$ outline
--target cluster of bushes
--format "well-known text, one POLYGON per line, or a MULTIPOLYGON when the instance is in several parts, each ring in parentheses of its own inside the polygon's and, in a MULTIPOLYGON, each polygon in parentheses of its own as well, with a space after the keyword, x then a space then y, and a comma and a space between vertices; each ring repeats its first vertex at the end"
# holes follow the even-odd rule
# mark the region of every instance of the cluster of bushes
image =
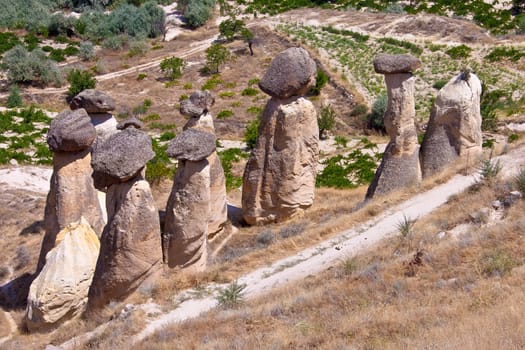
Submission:
POLYGON ((7 77, 10 82, 19 83, 30 83, 46 85, 51 84, 58 86, 62 85, 63 80, 61 72, 53 61, 51 61, 41 49, 35 49, 29 52, 24 46, 18 45, 5 53, 2 62, 2 66, 7 72, 7 77))
POLYGON ((186 23, 192 28, 196 28, 201 26, 206 23, 207 20, 211 18, 213 9, 215 5, 215 0, 179 0, 177 3, 177 8, 183 15, 186 20, 186 23))

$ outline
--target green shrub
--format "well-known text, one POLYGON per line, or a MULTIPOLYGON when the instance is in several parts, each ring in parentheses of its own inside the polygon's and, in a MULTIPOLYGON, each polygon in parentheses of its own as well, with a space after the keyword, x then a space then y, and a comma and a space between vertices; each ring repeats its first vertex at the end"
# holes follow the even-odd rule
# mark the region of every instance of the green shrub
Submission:
POLYGON ((167 124, 154 122, 150 124, 150 127, 153 129, 157 129, 163 131, 167 131, 172 130, 176 128, 176 125, 174 124, 167 124))
POLYGON ((385 132, 384 119, 384 115, 386 111, 388 104, 388 96, 383 93, 377 97, 372 106, 371 113, 367 117, 368 127, 374 129, 385 132))
POLYGON ((352 110, 349 115, 352 117, 366 115, 368 111, 368 107, 364 104, 357 104, 352 110))
POLYGON ((312 87, 310 92, 314 95, 319 95, 321 91, 322 88, 326 85, 329 80, 329 76, 321 69, 317 69, 316 81, 315 86, 312 87))
POLYGON ((249 87, 242 90, 241 95, 244 96, 254 96, 258 94, 259 92, 259 90, 254 88, 249 87))
POLYGON ((520 139, 520 135, 515 133, 513 133, 508 136, 508 142, 511 143, 515 142, 520 139))
POLYGON ((492 49, 490 53, 484 57, 484 58, 490 62, 494 62, 499 61, 503 59, 508 59, 513 62, 517 62, 523 57, 525 56, 525 52, 517 49, 513 47, 497 47, 492 49))
POLYGON ((160 115, 156 113, 152 113, 142 118, 143 121, 145 122, 149 122, 159 120, 161 119, 160 115))
POLYGON ((251 106, 246 109, 246 113, 247 112, 256 116, 260 117, 262 113, 263 109, 263 108, 256 106, 251 106))
POLYGON ((163 179, 172 177, 175 170, 175 168, 171 163, 169 158, 166 153, 167 145, 160 145, 156 139, 152 139, 152 146, 155 156, 147 163, 146 170, 146 180, 151 183, 157 183, 163 179))
POLYGON ((204 90, 215 90, 219 84, 223 84, 225 82, 221 79, 219 74, 215 74, 202 85, 201 89, 204 90))
POLYGON ((346 137, 342 136, 335 136, 334 141, 338 148, 340 147, 345 148, 346 148, 349 140, 346 137))
MULTIPOLYGON (((139 41, 131 41, 128 53, 128 57, 140 56, 144 56, 147 52, 148 48, 146 42, 141 40, 137 40, 139 41)), ((162 71, 162 66, 161 69, 162 71)))
POLYGON ((179 102, 181 102, 190 98, 189 97, 187 94, 182 94, 179 98, 179 102))
POLYGON ((506 93, 502 90, 498 90, 488 91, 484 88, 482 92, 480 104, 480 110, 482 118, 482 130, 487 131, 495 131, 497 128, 498 116, 497 118, 496 110, 503 107, 503 101, 506 97, 506 93))
POLYGON ((76 95, 86 89, 92 89, 96 87, 96 80, 89 71, 78 69, 72 69, 67 76, 67 80, 70 84, 68 91, 68 96, 72 97, 76 95))
POLYGON ((227 19, 222 21, 219 25, 219 33, 221 38, 225 38, 227 40, 233 40, 236 34, 239 34, 244 27, 244 22, 241 20, 237 19, 233 17, 231 17, 227 19))
POLYGON ((352 37, 355 41, 363 43, 369 40, 369 35, 365 35, 360 33, 344 29, 340 29, 334 28, 330 26, 326 26, 321 28, 322 30, 330 33, 335 34, 352 37))
POLYGON ((3 54, 17 45, 20 45, 20 42, 18 38, 15 33, 9 32, 0 32, 0 54, 3 54))
POLYGON ((235 94, 235 92, 233 91, 222 91, 224 92, 220 92, 219 95, 222 98, 232 98, 235 94))
POLYGON ((464 59, 469 57, 472 51, 473 50, 469 47, 463 44, 456 46, 446 51, 446 55, 447 53, 451 58, 456 59, 464 59))
POLYGON ((167 78, 173 81, 181 77, 186 64, 184 60, 180 58, 176 57, 170 57, 172 58, 167 58, 163 60, 160 64, 160 68, 167 78))
POLYGON ((365 138, 361 140, 361 146, 346 156, 339 155, 329 158, 322 162, 325 167, 318 175, 316 179, 316 187, 353 188, 365 184, 369 184, 373 179, 379 158, 378 156, 375 157, 362 151, 362 149, 375 150, 377 146, 365 138))
POLYGON ((376 41, 381 42, 382 42, 395 46, 403 48, 408 50, 413 54, 418 56, 422 54, 423 50, 423 49, 418 46, 417 45, 407 41, 399 40, 393 38, 387 37, 385 38, 381 38, 376 41))
POLYGON ((246 127, 245 133, 244 135, 244 139, 248 148, 253 149, 256 145, 257 140, 258 136, 259 128, 261 120, 260 118, 256 118, 256 119, 251 121, 246 127))
POLYGON ((9 108, 13 108, 22 107, 23 103, 22 98, 20 94, 20 88, 16 85, 12 85, 10 88, 10 92, 7 101, 6 106, 9 108))
POLYGON ((501 164, 499 160, 495 161, 494 161, 490 159, 486 160, 483 160, 480 165, 479 170, 480 170, 480 174, 484 180, 491 182, 492 181, 498 176, 502 168, 501 164))
POLYGON ((324 139, 325 135, 325 131, 331 130, 335 125, 335 120, 336 114, 334 109, 329 105, 323 105, 321 107, 318 119, 319 135, 319 139, 324 139))
POLYGON ((258 78, 253 78, 248 81, 248 86, 258 85, 258 84, 260 81, 260 79, 258 78))
POLYGON ((207 20, 211 18, 212 14, 212 8, 215 4, 215 0, 193 0, 191 1, 178 1, 178 6, 180 2, 184 2, 186 4, 180 5, 179 9, 184 8, 183 13, 188 25, 193 28, 201 27, 207 20))
POLYGON ((225 174, 227 192, 232 189, 240 187, 242 184, 242 177, 238 177, 233 175, 232 171, 233 163, 239 162, 243 158, 247 158, 248 154, 244 152, 237 148, 233 148, 218 152, 218 155, 225 174))
POLYGON ((175 133, 171 131, 167 131, 163 133, 162 133, 159 138, 159 141, 168 141, 174 138, 175 137, 175 133))
POLYGON ((448 80, 444 79, 440 79, 434 83, 432 87, 437 90, 439 90, 445 86, 448 82, 448 80))
POLYGON ((66 59, 64 53, 64 51, 60 49, 54 49, 50 52, 49 57, 51 60, 58 62, 64 62, 66 59))
POLYGON ((217 119, 225 119, 230 117, 234 115, 233 111, 229 110, 221 110, 217 115, 217 119))
POLYGON ((147 74, 145 73, 139 73, 137 77, 138 82, 139 81, 144 80, 147 76, 147 74))
POLYGON ((192 89, 193 86, 191 82, 187 83, 185 83, 183 87, 183 89, 188 90, 192 89))
POLYGON ((96 56, 94 49, 94 47, 91 41, 84 41, 80 43, 78 52, 78 56, 81 60, 85 61, 88 61, 93 60, 96 56))
POLYGON ((243 302, 243 292, 247 285, 245 284, 238 284, 238 282, 234 280, 229 286, 224 289, 220 290, 220 291, 217 297, 217 300, 220 306, 224 308, 233 308, 237 306, 243 302))

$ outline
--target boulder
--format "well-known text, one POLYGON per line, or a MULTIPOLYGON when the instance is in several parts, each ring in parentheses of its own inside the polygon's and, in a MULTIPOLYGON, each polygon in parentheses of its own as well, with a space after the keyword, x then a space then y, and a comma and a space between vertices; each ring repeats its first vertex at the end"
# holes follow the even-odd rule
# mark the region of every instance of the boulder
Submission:
POLYGON ((162 257, 159 215, 148 183, 140 175, 128 181, 111 185, 107 190, 106 199, 106 205, 108 213, 108 222, 102 234, 100 252, 89 294, 88 310, 94 310, 103 307, 111 300, 121 300, 132 292, 147 278, 157 271, 162 257))
POLYGON ((96 131, 88 115, 84 109, 79 109, 74 111, 64 111, 56 116, 51 122, 47 135, 47 142, 51 151, 55 152, 59 151, 70 152, 82 151, 90 147, 93 143, 96 137, 96 131))
POLYGON ((384 122, 390 141, 386 148, 380 165, 376 171, 374 178, 367 191, 366 198, 371 198, 376 194, 385 194, 392 191, 419 183, 421 179, 421 171, 419 161, 419 147, 415 122, 415 104, 414 97, 415 79, 411 73, 406 71, 416 69, 419 65, 418 60, 407 55, 388 55, 380 54, 374 60, 374 66, 377 72, 385 72, 385 82, 387 87, 388 99, 387 109, 384 116, 384 122))
POLYGON ((115 110, 116 105, 115 101, 112 97, 105 93, 101 91, 93 89, 86 89, 78 94, 71 100, 70 105, 70 109, 75 110, 81 108, 85 109, 87 113, 92 114, 106 113, 115 110))
POLYGON ((316 64, 305 49, 297 47, 293 47, 285 50, 274 58, 265 74, 258 84, 261 90, 273 97, 284 99, 293 96, 306 94, 315 82, 317 69, 316 64))
POLYGON ((167 151, 168 156, 180 160, 199 161, 208 157, 216 148, 216 138, 213 134, 192 128, 189 128, 178 135, 172 140, 168 146, 167 151))
POLYGON ((105 142, 97 146, 93 152, 93 157, 91 164, 95 172, 107 175, 113 179, 123 182, 135 177, 146 164, 155 155, 152 149, 151 138, 144 132, 134 128, 127 128, 110 136, 105 142))
POLYGON ((252 225, 285 220, 298 214, 313 204, 319 150, 318 139, 319 135, 316 110, 311 102, 301 97, 295 97, 285 100, 272 98, 268 103, 262 115, 257 142, 247 163, 243 177, 242 200, 242 210, 245 221, 252 225))
POLYGON ((423 177, 431 176, 441 171, 449 164, 457 161, 474 164, 482 153, 482 138, 480 106, 481 82, 475 74, 468 72, 464 72, 454 77, 439 91, 432 109, 426 132, 423 141, 420 154, 423 177))
POLYGON ((88 291, 91 284, 100 246, 98 237, 86 220, 82 217, 79 222, 69 224, 57 235, 55 247, 47 253, 45 265, 36 278, 32 282, 29 292, 25 317, 26 324, 29 331, 44 331, 56 326, 62 322, 81 314, 87 302, 88 291))
POLYGON ((187 116, 192 117, 199 117, 199 116, 207 113, 211 107, 215 103, 215 99, 209 91, 205 90, 203 91, 197 91, 192 94, 189 99, 182 101, 180 107, 180 113, 187 116))
POLYGON ((421 66, 421 62, 419 59, 407 54, 379 54, 375 56, 373 62, 374 68, 377 73, 384 74, 409 73, 412 73, 421 66))

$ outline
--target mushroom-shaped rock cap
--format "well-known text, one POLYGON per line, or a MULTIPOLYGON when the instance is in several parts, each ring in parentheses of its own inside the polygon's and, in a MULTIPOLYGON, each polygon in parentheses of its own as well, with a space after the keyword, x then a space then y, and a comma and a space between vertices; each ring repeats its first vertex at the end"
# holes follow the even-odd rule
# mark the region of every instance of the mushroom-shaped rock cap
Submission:
POLYGON ((208 111, 215 102, 215 99, 209 91, 205 90, 203 91, 196 91, 191 95, 189 99, 182 101, 180 107, 180 113, 187 116, 192 117, 197 117, 208 112, 208 111))
POLYGON ((374 68, 377 73, 384 74, 407 73, 411 73, 417 69, 421 66, 421 61, 417 58, 407 54, 400 54, 396 55, 388 54, 377 54, 373 61, 374 68))
POLYGON ((206 158, 216 150, 216 138, 213 134, 195 129, 191 128, 184 131, 172 140, 168 146, 167 151, 168 156, 180 160, 199 161, 206 158))
POLYGON ((123 130, 129 127, 133 127, 137 129, 141 129, 143 126, 143 122, 139 120, 139 119, 135 117, 130 117, 132 118, 129 118, 119 122, 116 127, 119 130, 123 130))
POLYGON ((306 93, 314 82, 317 69, 315 61, 311 58, 309 54, 304 48, 293 47, 285 50, 279 54, 274 58, 265 74, 258 84, 261 90, 273 97, 282 98, 287 98, 294 95, 300 95, 306 93))
POLYGON ((149 160, 153 158, 154 154, 150 137, 144 132, 134 128, 127 128, 108 137, 101 145, 97 145, 93 152, 91 164, 94 170, 120 180, 125 181, 135 176, 139 170, 143 168, 149 160))
POLYGON ((116 105, 114 99, 107 94, 101 91, 93 89, 88 89, 81 92, 75 96, 72 100, 70 104, 70 108, 74 110, 79 108, 83 108, 89 113, 106 113, 114 110, 116 105))
POLYGON ((84 109, 79 109, 74 111, 64 111, 56 116, 52 121, 47 136, 47 142, 51 151, 58 152, 56 151, 74 152, 86 149, 92 145, 96 137, 96 130, 92 123, 90 118, 84 109))

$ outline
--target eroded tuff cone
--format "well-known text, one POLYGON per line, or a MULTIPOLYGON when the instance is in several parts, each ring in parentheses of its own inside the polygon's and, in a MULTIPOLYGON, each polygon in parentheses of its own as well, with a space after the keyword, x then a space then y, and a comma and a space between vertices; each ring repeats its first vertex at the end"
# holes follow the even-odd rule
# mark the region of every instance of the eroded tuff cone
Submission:
POLYGON ((216 136, 210 133, 191 128, 184 131, 172 140, 168 146, 167 151, 168 156, 180 160, 199 161, 208 157, 216 148, 216 136))
POLYGON ((93 310, 104 306, 111 300, 119 300, 125 297, 135 290, 143 281, 157 271, 162 258, 159 215, 148 183, 141 176, 122 183, 114 184, 108 188, 106 196, 106 206, 108 210, 108 223, 102 233, 100 253, 96 266, 92 284, 89 291, 88 309, 93 310))
MULTIPOLYGON (((226 181, 222 165, 216 151, 213 151, 207 159, 209 163, 210 171, 210 213, 208 225, 208 237, 210 238, 221 232, 228 219, 227 214, 227 204, 226 181)), ((192 128, 210 133, 215 134, 215 131, 211 114, 207 113, 196 117, 190 118, 184 127, 184 130, 192 128)))
POLYGON ((399 55, 385 54, 378 54, 373 61, 374 68, 377 73, 384 74, 408 73, 412 73, 421 66, 421 61, 413 56, 406 54, 399 55))
POLYGON ((141 129, 143 126, 144 125, 142 121, 135 117, 131 117, 131 118, 126 119, 118 123, 116 127, 119 130, 123 130, 129 127, 132 127, 137 129, 141 129))
POLYGON ((106 141, 97 147, 93 152, 93 158, 91 162, 94 171, 121 182, 131 179, 139 172, 154 155, 152 148, 151 138, 145 132, 132 128, 128 128, 110 136, 106 141))
POLYGON ((304 98, 292 98, 284 101, 272 98, 268 103, 263 113, 256 146, 252 152, 245 169, 243 177, 242 204, 243 217, 247 223, 252 225, 284 220, 294 216, 313 204, 319 149, 317 114, 313 104, 304 98))
POLYGON ((439 92, 435 101, 420 152, 422 172, 424 177, 430 176, 442 170, 449 164, 459 159, 465 162, 474 163, 482 152, 482 137, 480 108, 481 82, 475 74, 468 72, 463 72, 451 79, 439 92))
POLYGON ((414 91, 415 79, 411 72, 420 65, 419 60, 407 55, 392 55, 380 54, 374 60, 374 68, 379 72, 385 72, 385 80, 388 96, 388 105, 384 117, 385 128, 390 137, 390 141, 386 148, 380 165, 376 171, 374 178, 367 191, 366 198, 371 198, 376 194, 384 194, 394 190, 416 184, 421 180, 421 173, 419 161, 419 148, 415 123, 415 112, 414 91))
POLYGON ((210 212, 210 168, 208 162, 205 158, 199 161, 180 160, 174 180, 173 188, 167 203, 165 225, 162 240, 164 263, 171 268, 178 267, 185 268, 190 267, 200 272, 206 267, 207 253, 208 220, 210 212))
POLYGON ((102 212, 99 203, 97 193, 94 187, 92 175, 90 147, 95 139, 96 133, 89 117, 83 109, 73 111, 67 111, 60 114, 52 121, 47 139, 50 149, 54 151, 53 162, 53 172, 50 183, 50 190, 47 197, 44 220, 45 232, 38 262, 37 271, 41 270, 45 263, 46 254, 54 247, 57 234, 69 224, 78 221, 83 216, 91 224, 97 235, 101 234, 104 225, 102 212))
POLYGON ((69 107, 73 110, 83 108, 90 114, 107 113, 114 110, 116 106, 115 101, 112 97, 105 93, 101 91, 93 89, 86 89, 81 92, 75 96, 72 100, 69 107))
POLYGON ((58 325, 59 323, 79 315, 83 311, 87 301, 88 291, 91 284, 100 246, 99 239, 86 220, 82 217, 80 222, 72 223, 66 226, 57 236, 56 245, 47 255, 46 264, 31 285, 28 298, 25 319, 27 327, 30 331, 43 331, 58 325))
POLYGON ((305 49, 296 47, 292 47, 283 51, 273 59, 267 71, 259 83, 261 90, 273 97, 284 99, 292 96, 301 95, 307 92, 315 81, 316 71, 316 64, 305 49))
POLYGON ((70 152, 74 152, 84 150, 90 147, 93 143, 96 137, 96 132, 90 118, 84 109, 80 109, 73 111, 64 111, 59 114, 52 121, 47 136, 47 142, 51 151, 55 152, 59 151, 70 152))
POLYGON ((215 99, 209 91, 205 90, 203 91, 196 91, 187 99, 181 102, 180 109, 181 114, 191 117, 197 117, 208 112, 211 107, 215 103, 215 99))

